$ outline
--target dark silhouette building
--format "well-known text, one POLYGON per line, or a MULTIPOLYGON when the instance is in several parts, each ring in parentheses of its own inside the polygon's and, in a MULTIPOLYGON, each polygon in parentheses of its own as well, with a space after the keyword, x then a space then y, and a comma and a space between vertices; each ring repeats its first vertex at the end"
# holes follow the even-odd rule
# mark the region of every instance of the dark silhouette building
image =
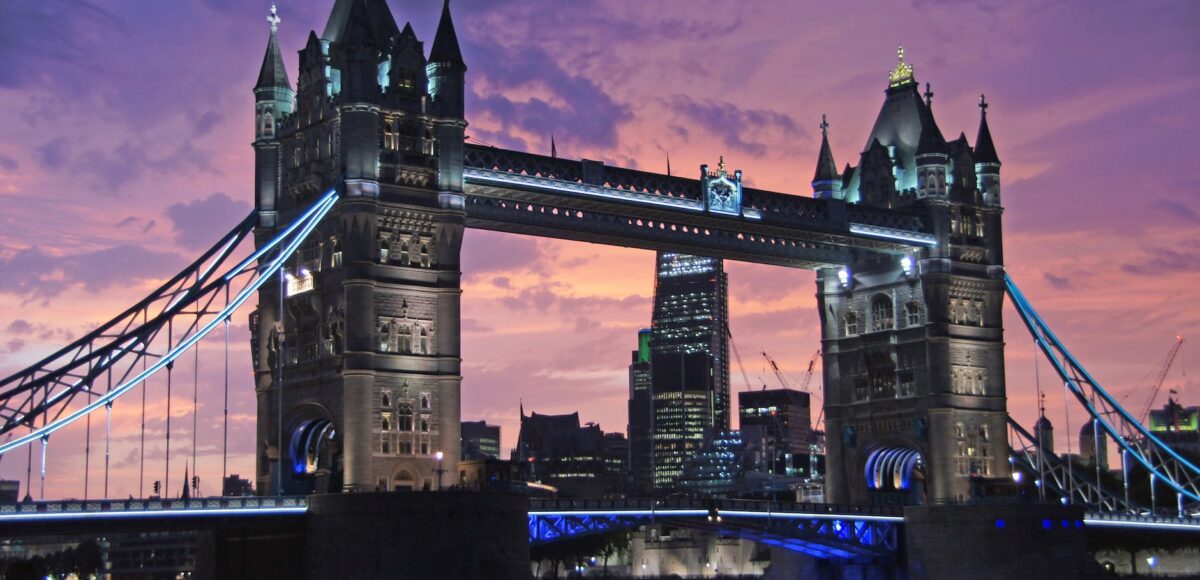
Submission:
POLYGON ((628 442, 622 433, 605 433, 594 423, 580 425, 578 412, 565 415, 541 415, 536 412, 527 417, 522 410, 520 435, 512 459, 523 467, 526 481, 555 486, 563 497, 601 497, 622 492, 628 487, 628 442))
POLYGON ((495 459, 500 457, 501 435, 501 428, 497 425, 489 425, 483 421, 463 421, 461 425, 462 459, 495 459))
POLYGON ((743 438, 760 450, 762 462, 758 469, 781 475, 792 475, 798 466, 808 468, 800 462, 801 456, 807 457, 813 440, 811 425, 810 395, 805 392, 789 389, 771 389, 773 390, 746 391, 738 393, 739 423, 743 438))
MULTIPOLYGON (((728 345, 727 278, 720 259, 660 251, 657 255, 654 300, 650 349, 653 485, 655 489, 671 489, 681 474, 684 462, 705 446, 716 432, 729 430, 730 418, 728 345)), ((729 180, 722 163, 719 173, 710 176, 715 180, 729 180)), ((710 177, 706 166, 702 171, 706 179, 710 177)))
POLYGON ((632 352, 632 361, 629 368, 629 391, 627 432, 630 451, 629 462, 634 488, 641 492, 649 492, 654 486, 653 437, 654 433, 653 412, 653 396, 650 353, 651 329, 644 329, 638 332, 638 349, 632 352))

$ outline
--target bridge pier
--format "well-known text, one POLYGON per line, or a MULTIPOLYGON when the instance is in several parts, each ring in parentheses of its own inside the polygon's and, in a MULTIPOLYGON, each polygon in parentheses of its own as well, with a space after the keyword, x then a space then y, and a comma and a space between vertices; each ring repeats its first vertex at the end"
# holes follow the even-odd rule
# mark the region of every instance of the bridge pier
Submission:
POLYGON ((962 578, 985 579, 1039 578, 1073 579, 1094 578, 1103 574, 1098 563, 1088 553, 1083 521, 1084 511, 1081 507, 1046 504, 998 504, 994 505, 953 505, 910 507, 905 509, 905 547, 908 577, 912 580, 962 578))

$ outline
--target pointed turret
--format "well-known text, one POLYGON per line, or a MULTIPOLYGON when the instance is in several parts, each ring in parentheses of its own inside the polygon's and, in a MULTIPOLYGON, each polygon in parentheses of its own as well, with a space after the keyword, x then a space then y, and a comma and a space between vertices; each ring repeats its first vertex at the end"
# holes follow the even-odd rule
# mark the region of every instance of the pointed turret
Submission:
POLYGON ((257 82, 253 90, 256 102, 256 139, 272 139, 275 135, 275 124, 281 116, 292 112, 294 93, 290 85, 279 46, 277 36, 278 25, 281 21, 276 8, 273 4, 267 20, 271 26, 268 44, 263 60, 257 82))
POLYGON ((345 41, 350 34, 365 33, 368 38, 353 40, 369 42, 380 48, 385 48, 390 40, 400 33, 386 0, 336 0, 329 19, 322 35, 323 40, 333 43, 345 41))
POLYGON ((462 192, 463 144, 465 137, 465 75, 467 68, 462 56, 450 11, 449 0, 444 0, 441 17, 426 68, 433 113, 439 118, 435 128, 437 141, 440 145, 438 189, 447 192, 462 192))
POLYGON ((276 218, 276 199, 278 188, 279 164, 279 144, 276 138, 276 129, 280 120, 294 112, 294 92, 290 86, 279 47, 277 36, 278 25, 281 21, 273 4, 267 20, 270 26, 269 41, 257 82, 253 90, 255 97, 255 141, 256 205, 261 227, 274 227, 276 218))
POLYGON ((256 92, 263 89, 291 89, 289 81, 278 44, 277 35, 278 23, 282 21, 278 16, 276 7, 272 5, 271 12, 267 19, 270 24, 270 34, 268 44, 260 70, 258 80, 254 88, 256 92))
POLYGON ((812 182, 813 194, 814 198, 830 199, 835 197, 835 193, 840 189, 840 180, 828 140, 827 130, 829 126, 826 116, 822 114, 822 121, 820 125, 822 136, 822 140, 815 172, 812 182))
POLYGON ((945 197, 947 193, 946 182, 946 172, 949 147, 937 124, 932 112, 932 102, 933 94, 930 84, 926 82, 925 101, 917 101, 920 124, 920 135, 914 157, 917 171, 916 189, 918 198, 935 197, 945 197))
POLYGON ((974 156, 978 188, 982 194, 985 205, 1000 206, 1000 169, 1001 163, 996 152, 987 122, 987 110, 989 106, 984 95, 980 96, 979 106, 981 113, 981 118, 979 130, 974 149, 974 156))
POLYGON ((997 155, 990 132, 987 121, 987 109, 989 106, 984 95, 981 95, 980 100, 981 118, 980 125, 974 149, 976 163, 987 163, 1001 165, 997 155))
POLYGON ((438 63, 451 65, 460 68, 465 71, 466 67, 462 56, 449 7, 449 0, 444 0, 442 14, 433 44, 429 59, 431 63, 438 63))

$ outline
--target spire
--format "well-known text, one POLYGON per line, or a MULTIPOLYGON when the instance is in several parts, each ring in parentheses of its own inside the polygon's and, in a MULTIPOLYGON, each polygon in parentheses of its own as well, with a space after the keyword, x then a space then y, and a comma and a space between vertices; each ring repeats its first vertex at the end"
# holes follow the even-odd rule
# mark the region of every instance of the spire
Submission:
POLYGON ((821 145, 815 173, 813 179, 814 185, 819 182, 828 182, 832 183, 838 177, 836 164, 833 157, 827 136, 827 131, 829 126, 826 115, 823 114, 820 126, 822 137, 821 145))
POLYGON ((918 100, 917 105, 919 110, 920 126, 920 135, 915 155, 940 154, 946 155, 949 151, 946 141, 937 124, 929 105, 932 99, 932 93, 927 86, 926 97, 927 101, 923 103, 918 100))
POLYGON ((290 90, 290 85, 277 40, 277 33, 278 25, 281 21, 278 15, 276 6, 272 4, 270 13, 267 19, 270 25, 270 34, 268 46, 263 60, 255 90, 264 89, 286 88, 290 90))
POLYGON ((449 7, 449 0, 444 0, 442 15, 438 27, 432 47, 429 60, 432 63, 443 63, 465 68, 449 7))
POLYGON ((183 485, 183 489, 181 495, 181 499, 190 499, 190 493, 189 489, 190 481, 188 469, 188 465, 185 461, 185 472, 183 485))
POLYGON ((898 62, 896 67, 889 75, 889 88, 897 87, 915 82, 912 65, 905 62, 905 52, 903 46, 899 46, 897 50, 898 62))
POLYGON ((377 46, 385 47, 390 39, 398 36, 399 32, 393 16, 385 0, 336 0, 321 39, 331 42, 342 42, 353 16, 364 19, 358 24, 364 27, 373 38, 369 39, 377 46), (362 11, 355 14, 355 5, 362 3, 362 11))
POLYGON ((992 139, 988 125, 986 116, 989 105, 986 101, 985 96, 981 94, 979 105, 981 112, 981 118, 979 130, 974 149, 974 157, 976 163, 987 164, 1000 164, 992 139))
POLYGON ((667 176, 670 177, 671 175, 671 166, 670 164, 669 151, 666 155, 666 162, 667 176))
POLYGON ((926 89, 924 94, 926 106, 930 108, 932 107, 932 101, 934 94, 931 89, 931 85, 928 81, 926 84, 926 89))
POLYGON ((556 145, 553 133, 551 135, 551 158, 557 158, 557 152, 556 145))

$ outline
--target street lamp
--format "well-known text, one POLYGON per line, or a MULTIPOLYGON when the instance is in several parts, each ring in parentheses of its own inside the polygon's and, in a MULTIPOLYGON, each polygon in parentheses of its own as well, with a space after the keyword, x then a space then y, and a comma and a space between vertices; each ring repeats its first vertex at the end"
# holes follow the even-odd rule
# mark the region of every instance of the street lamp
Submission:
POLYGON ((437 489, 440 491, 442 488, 442 480, 444 471, 443 466, 444 453, 441 451, 437 451, 435 454, 435 458, 437 463, 437 467, 436 471, 438 478, 438 482, 437 489))

